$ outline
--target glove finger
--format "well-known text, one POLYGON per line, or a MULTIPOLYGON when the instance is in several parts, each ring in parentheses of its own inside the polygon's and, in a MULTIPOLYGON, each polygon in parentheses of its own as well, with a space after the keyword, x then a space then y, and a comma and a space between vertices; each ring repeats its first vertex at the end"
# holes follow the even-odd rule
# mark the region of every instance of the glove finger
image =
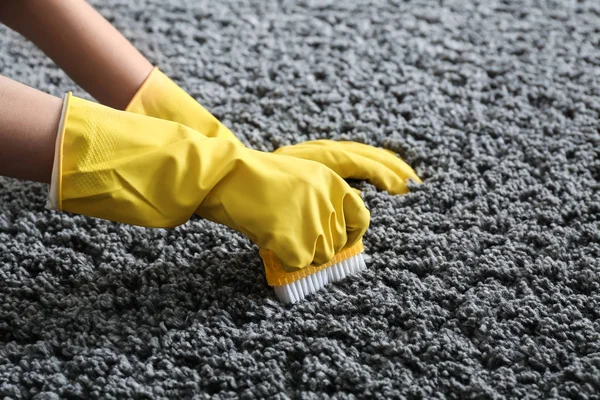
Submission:
POLYGON ((347 244, 347 236, 345 223, 343 213, 333 211, 330 215, 327 221, 323 221, 323 234, 318 237, 315 244, 314 257, 312 265, 317 266, 327 263, 347 244))
POLYGON ((406 180, 411 178, 420 183, 421 181, 412 168, 397 156, 388 150, 377 148, 359 143, 349 142, 336 142, 329 140, 317 140, 279 148, 275 153, 316 161, 326 165, 344 179, 350 178, 367 180, 381 190, 386 190, 393 194, 404 194, 408 192, 406 180))
POLYGON ((344 248, 350 247, 357 243, 363 236, 369 226, 370 220, 370 212, 368 211, 359 195, 352 191, 346 193, 343 199, 343 213, 346 229, 347 239, 344 248))
POLYGON ((347 141, 336 141, 324 139, 304 142, 296 145, 286 146, 283 151, 299 155, 322 151, 316 149, 326 149, 338 153, 342 151, 353 154, 357 154, 370 159, 378 161, 393 171, 404 180, 409 179, 413 179, 419 183, 423 183, 414 170, 395 153, 393 151, 368 145, 362 143, 347 141))
MULTIPOLYGON (((308 144, 304 143, 292 146, 287 146, 279 148, 274 152, 280 155, 284 155, 315 161, 328 167, 341 177, 345 179, 350 178, 365 179, 365 173, 361 173, 359 178, 354 172, 358 167, 350 155, 334 146, 326 146, 319 144, 315 140, 314 144, 308 144)), ((325 141, 317 141, 321 143, 325 141)))
POLYGON ((385 190, 393 194, 404 194, 408 192, 405 180, 387 166, 376 160, 343 150, 338 147, 302 146, 295 147, 293 146, 282 151, 286 155, 316 161, 328 167, 341 177, 345 179, 353 179, 366 180, 381 190, 385 190))
POLYGON ((392 194, 404 194, 408 193, 408 188, 405 180, 388 167, 375 160, 362 156, 353 154, 351 157, 355 166, 351 174, 347 174, 344 178, 349 178, 366 180, 375 186, 380 190, 385 190, 392 194))
POLYGON ((402 180, 412 179, 419 183, 423 183, 421 180, 413 169, 393 151, 364 144, 355 142, 344 141, 342 142, 338 142, 338 146, 346 151, 366 157, 377 161, 384 165, 398 175, 402 180))

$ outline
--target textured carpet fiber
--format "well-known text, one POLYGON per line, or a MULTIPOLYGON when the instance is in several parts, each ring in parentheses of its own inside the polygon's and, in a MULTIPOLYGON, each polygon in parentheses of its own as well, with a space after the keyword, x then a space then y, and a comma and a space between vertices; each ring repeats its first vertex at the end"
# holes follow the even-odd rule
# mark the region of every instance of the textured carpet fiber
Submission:
MULTIPOLYGON (((447 398, 594 398, 600 390, 600 133, 600 4, 596 1, 278 1, 111 1, 93 2, 147 56, 256 149, 271 150, 285 144, 320 138, 353 140, 392 149, 413 165, 425 182, 403 197, 390 196, 360 182, 373 222, 364 240, 371 258, 365 274, 332 286, 295 307, 279 305, 266 283, 256 248, 239 234, 197 218, 173 230, 149 230, 43 210, 46 186, 0 178, 0 396, 15 398, 107 398, 222 397, 261 398, 279 394, 281 398, 368 397, 447 398)), ((13 33, 1 29, 0 71, 5 75, 59 96, 76 86, 35 48, 13 33)))

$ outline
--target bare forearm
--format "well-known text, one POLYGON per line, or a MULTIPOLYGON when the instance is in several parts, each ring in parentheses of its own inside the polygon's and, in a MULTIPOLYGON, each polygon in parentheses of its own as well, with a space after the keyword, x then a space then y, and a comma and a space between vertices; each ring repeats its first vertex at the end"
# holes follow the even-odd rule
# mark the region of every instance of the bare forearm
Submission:
POLYGON ((41 49, 76 82, 101 103, 119 109, 124 109, 140 86, 152 70, 152 64, 141 54, 107 21, 88 4, 83 0, 0 0, 4 7, 1 17, 4 23, 30 40, 41 49))
POLYGON ((0 75, 0 175, 41 182, 49 183, 52 170, 55 143, 62 107, 62 100, 11 80, 0 75))

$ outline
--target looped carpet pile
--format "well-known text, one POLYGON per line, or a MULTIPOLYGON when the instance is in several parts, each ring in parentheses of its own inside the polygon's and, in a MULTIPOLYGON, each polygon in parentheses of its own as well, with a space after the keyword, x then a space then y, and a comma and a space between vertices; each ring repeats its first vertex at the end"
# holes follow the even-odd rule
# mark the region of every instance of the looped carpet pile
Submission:
MULTIPOLYGON (((364 239, 370 259, 365 274, 334 285, 294 307, 279 304, 265 281, 257 249, 238 233, 197 218, 173 230, 144 229, 44 210, 46 186, 0 178, 0 397, 20 399, 97 398, 332 398, 597 398, 600 386, 600 2, 592 1, 283 0, 161 1, 96 0, 92 3, 154 63, 209 109, 254 149, 270 151, 280 146, 318 138, 357 141, 394 150, 416 169, 425 182, 404 196, 391 196, 359 182, 373 221, 364 239)), ((0 71, 4 75, 58 96, 69 90, 85 96, 52 62, 18 35, 0 27, 0 71)))

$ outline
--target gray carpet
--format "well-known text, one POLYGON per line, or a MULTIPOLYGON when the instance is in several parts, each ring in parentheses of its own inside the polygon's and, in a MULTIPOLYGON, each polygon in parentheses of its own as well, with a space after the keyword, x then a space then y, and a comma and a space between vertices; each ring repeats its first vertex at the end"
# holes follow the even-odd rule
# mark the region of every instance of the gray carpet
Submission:
MULTIPOLYGON (((100 10, 151 59, 234 130, 248 146, 268 151, 282 145, 320 138, 353 140, 396 150, 425 180, 407 196, 394 197, 359 182, 373 219, 364 241, 371 257, 366 273, 328 288, 300 305, 281 306, 266 283, 256 248, 237 233, 197 218, 173 230, 143 229, 44 210, 46 186, 0 178, 0 396, 11 398, 236 398, 334 398, 598 398, 600 380, 600 4, 596 1, 323 1, 311 0, 152 1, 96 0, 100 10)), ((36 49, 14 34, 0 28, 0 73, 59 96, 76 86, 36 49)))

